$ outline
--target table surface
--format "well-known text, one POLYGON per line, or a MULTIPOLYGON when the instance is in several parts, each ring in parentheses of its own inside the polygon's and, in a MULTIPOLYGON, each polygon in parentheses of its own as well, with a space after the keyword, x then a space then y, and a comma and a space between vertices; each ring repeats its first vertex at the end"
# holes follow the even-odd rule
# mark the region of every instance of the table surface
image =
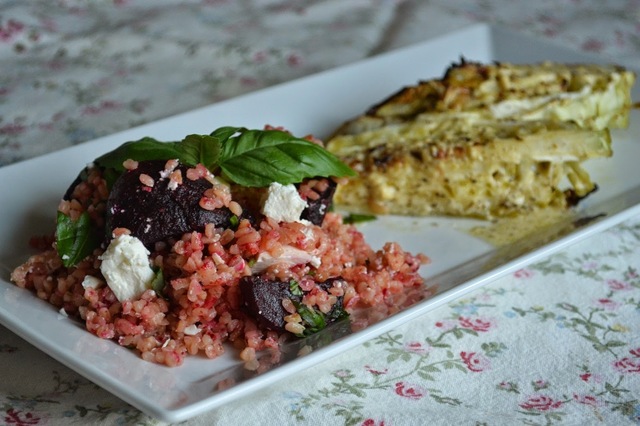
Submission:
MULTIPOLYGON (((111 133, 424 40, 479 22, 495 24, 578 50, 589 51, 640 70, 640 0, 551 0, 524 2, 501 0, 320 0, 305 2, 290 0, 194 0, 32 1, 0 0, 0 167, 111 133)), ((244 424, 328 424, 367 425, 434 424, 639 424, 640 416, 640 217, 635 217, 502 278, 341 355, 243 399, 190 420, 186 424, 236 425, 240 417, 244 424)), ((161 424, 60 364, 0 325, 0 424, 161 424)))

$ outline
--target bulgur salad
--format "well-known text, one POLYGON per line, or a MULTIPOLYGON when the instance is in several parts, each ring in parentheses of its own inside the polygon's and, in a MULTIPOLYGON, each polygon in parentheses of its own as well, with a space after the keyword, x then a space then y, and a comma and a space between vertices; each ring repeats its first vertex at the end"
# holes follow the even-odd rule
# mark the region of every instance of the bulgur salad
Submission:
POLYGON ((90 333, 136 351, 145 360, 169 366, 180 366, 190 354, 215 358, 231 347, 235 348, 248 370, 259 368, 257 353, 267 352, 277 364, 280 347, 288 340, 313 335, 331 324, 345 321, 359 310, 374 309, 393 311, 403 296, 425 286, 418 269, 429 261, 425 255, 405 252, 397 243, 389 242, 375 251, 356 227, 330 208, 336 186, 355 173, 322 147, 322 142, 312 137, 297 138, 285 130, 269 127, 259 130, 223 126, 208 135, 189 135, 179 142, 160 142, 150 137, 127 143, 87 164, 67 190, 58 206, 55 229, 51 235, 32 237, 30 244, 38 251, 11 273, 11 280, 20 287, 27 288, 71 318, 81 321, 90 333))

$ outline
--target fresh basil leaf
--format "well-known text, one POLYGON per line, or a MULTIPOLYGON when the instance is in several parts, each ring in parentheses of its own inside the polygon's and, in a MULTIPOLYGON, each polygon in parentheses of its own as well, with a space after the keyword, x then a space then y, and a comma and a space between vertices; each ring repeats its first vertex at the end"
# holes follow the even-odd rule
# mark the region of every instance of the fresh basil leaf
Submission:
POLYGON ((294 137, 288 133, 277 130, 256 130, 236 129, 237 135, 222 141, 222 149, 219 166, 228 179, 244 186, 257 187, 269 186, 272 182, 277 182, 283 185, 300 182, 306 178, 317 176, 354 176, 355 172, 322 147, 307 140, 294 137))
POLYGON ((56 240, 57 250, 65 267, 69 267, 73 266, 90 254, 99 246, 100 240, 96 232, 91 223, 90 218, 87 212, 82 213, 78 219, 74 221, 68 216, 59 211, 57 215, 56 236, 56 240))
POLYGON ((187 136, 176 148, 179 152, 177 158, 184 163, 194 166, 200 163, 213 172, 217 167, 220 155, 221 145, 218 139, 213 136, 192 134, 187 136))
POLYGON ((163 272, 163 270, 159 268, 156 272, 152 281, 151 282, 151 287, 159 297, 163 297, 164 293, 165 282, 163 272))
POLYGON ((223 144, 230 138, 235 134, 242 131, 246 131, 247 129, 239 127, 225 126, 226 127, 221 127, 213 131, 211 135, 219 140, 223 144))
POLYGON ((289 283, 289 290, 293 296, 303 296, 303 294, 304 294, 297 281, 292 279, 289 283))
POLYGON ((318 176, 355 176, 355 172, 332 154, 320 146, 305 139, 297 138, 284 131, 276 130, 249 130, 245 128, 228 126, 216 129, 211 135, 189 135, 180 142, 164 142, 148 137, 135 141, 125 143, 114 150, 96 159, 95 163, 108 170, 112 169, 119 173, 124 171, 123 161, 130 159, 137 161, 179 159, 182 163, 192 166, 201 163, 216 175, 220 169, 229 180, 244 186, 263 187, 275 182, 283 184, 298 183, 307 178, 318 176))
POLYGON ((330 323, 339 321, 345 319, 349 317, 349 313, 345 310, 343 306, 336 306, 325 316, 326 320, 330 323))
POLYGON ((126 142, 114 150, 99 157, 94 162, 100 166, 108 169, 110 168, 120 172, 124 171, 123 162, 128 159, 132 159, 136 161, 157 160, 182 159, 181 156, 184 151, 180 148, 180 144, 176 142, 161 142, 148 136, 137 141, 126 142))
POLYGON ((108 189, 110 192, 115 182, 120 176, 122 173, 122 171, 116 171, 115 169, 111 168, 106 168, 103 173, 103 177, 105 180, 108 189))
POLYGON ((360 214, 352 213, 348 215, 343 217, 343 223, 348 224, 353 224, 366 222, 371 221, 377 220, 377 216, 369 214, 360 214))
POLYGON ((220 143, 215 136, 203 135, 193 135, 186 136, 181 142, 164 142, 148 137, 136 141, 126 142, 114 150, 96 159, 96 163, 108 170, 112 169, 120 173, 125 170, 123 164, 125 160, 132 159, 136 161, 177 159, 187 165, 194 166, 200 163, 212 171, 216 170, 220 152, 220 143))
POLYGON ((304 325, 305 329, 302 334, 306 336, 313 334, 325 328, 327 324, 324 316, 322 313, 315 310, 302 303, 293 302, 296 309, 302 320, 302 325, 304 325))

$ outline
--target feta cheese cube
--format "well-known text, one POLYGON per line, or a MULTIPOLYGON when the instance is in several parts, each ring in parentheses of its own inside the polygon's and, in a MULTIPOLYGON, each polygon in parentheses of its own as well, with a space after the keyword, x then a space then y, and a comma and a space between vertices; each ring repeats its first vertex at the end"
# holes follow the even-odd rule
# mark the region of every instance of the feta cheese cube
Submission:
POLYGON ((293 222, 300 221, 300 216, 302 212, 307 206, 306 201, 301 198, 296 187, 292 184, 285 185, 275 182, 269 186, 266 198, 263 203, 262 212, 265 216, 269 217, 279 222, 293 222))
POLYGON ((134 237, 127 235, 121 235, 112 240, 107 249, 100 258, 102 261, 100 268, 102 273, 111 289, 119 301, 131 300, 139 297, 146 289, 150 288, 155 274, 149 263, 149 252, 140 240, 134 237))

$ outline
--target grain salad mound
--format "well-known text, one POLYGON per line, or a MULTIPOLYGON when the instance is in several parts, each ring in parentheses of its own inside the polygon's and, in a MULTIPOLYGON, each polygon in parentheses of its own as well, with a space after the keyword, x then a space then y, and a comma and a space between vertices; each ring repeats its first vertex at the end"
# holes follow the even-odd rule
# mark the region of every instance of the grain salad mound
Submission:
POLYGON ((86 324, 86 329, 97 336, 138 351, 143 359, 168 366, 180 366, 188 355, 220 356, 231 342, 250 371, 260 367, 256 354, 269 350, 273 362, 278 360, 279 349, 285 341, 313 334, 361 309, 393 310, 402 296, 425 285, 418 269, 429 261, 425 255, 407 253, 396 243, 390 242, 375 251, 354 225, 345 224, 341 215, 329 211, 336 184, 353 173, 310 138, 300 140, 278 129, 254 130, 224 127, 206 136, 190 135, 181 142, 163 143, 148 139, 126 144, 97 160, 80 173, 59 204, 55 234, 30 241, 39 251, 13 271, 10 280, 86 324), (256 164, 265 158, 274 159, 274 147, 304 166, 293 166, 284 159, 277 166, 256 164), (241 157, 250 152, 253 164, 241 157))

